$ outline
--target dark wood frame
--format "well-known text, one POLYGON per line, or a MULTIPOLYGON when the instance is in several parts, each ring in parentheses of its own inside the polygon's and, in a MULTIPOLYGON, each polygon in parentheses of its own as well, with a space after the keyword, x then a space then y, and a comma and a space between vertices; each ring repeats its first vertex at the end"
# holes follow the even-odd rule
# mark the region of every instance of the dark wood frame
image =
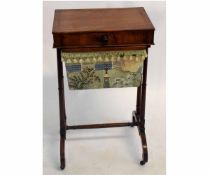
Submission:
MULTIPOLYGON (((145 130, 145 113, 146 93, 146 89, 147 67, 147 62, 148 58, 147 57, 144 61, 143 70, 143 75, 141 75, 143 79, 141 84, 137 89, 137 96, 136 109, 132 114, 132 122, 122 123, 105 123, 101 124, 81 125, 67 125, 66 122, 65 100, 64 92, 63 71, 63 65, 61 59, 61 49, 57 47, 57 58, 58 80, 59 99, 60 123, 60 161, 61 163, 60 168, 63 169, 65 168, 65 146, 66 132, 67 130, 76 129, 91 129, 100 128, 119 127, 123 127, 128 126, 132 127, 137 126, 140 137, 141 137, 143 155, 142 153, 142 159, 140 162, 141 165, 144 165, 147 161, 148 163, 148 153, 146 137, 145 130)), ((148 49, 146 49, 147 51, 148 53, 148 49)))
POLYGON ((140 85, 137 89, 136 109, 132 114, 132 121, 125 123, 108 123, 84 125, 67 125, 66 122, 65 99, 64 92, 63 67, 61 56, 61 51, 72 52, 106 51, 115 50, 139 50, 146 49, 147 53, 150 46, 154 44, 154 33, 155 29, 146 12, 143 7, 138 7, 134 8, 124 8, 102 9, 78 9, 74 10, 70 9, 62 10, 55 10, 55 13, 52 33, 54 42, 53 47, 57 49, 57 58, 58 80, 59 98, 60 120, 60 153, 61 169, 65 169, 65 147, 66 131, 73 129, 91 129, 98 128, 121 127, 129 126, 132 127, 137 126, 142 145, 142 159, 139 164, 144 165, 148 160, 148 153, 145 129, 145 112, 146 92, 147 64, 148 58, 144 59, 143 72, 141 76, 142 80, 140 85), (103 23, 101 19, 101 14, 103 14, 103 23))

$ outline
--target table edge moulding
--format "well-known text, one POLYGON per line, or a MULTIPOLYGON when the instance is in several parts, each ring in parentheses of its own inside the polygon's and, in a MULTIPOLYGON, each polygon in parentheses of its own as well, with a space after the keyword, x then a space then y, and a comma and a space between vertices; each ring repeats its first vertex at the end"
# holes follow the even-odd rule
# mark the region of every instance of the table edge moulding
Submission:
POLYGON ((53 34, 53 48, 57 48, 57 61, 58 79, 59 99, 60 133, 60 169, 65 169, 65 147, 66 131, 73 129, 91 129, 98 128, 121 127, 129 126, 132 127, 136 126, 142 143, 142 159, 139 164, 144 165, 148 160, 148 151, 145 130, 145 113, 146 91, 147 66, 148 58, 148 48, 154 44, 154 33, 155 29, 146 12, 143 7, 138 7, 134 8, 115 8, 83 9, 59 9, 55 11, 52 34, 53 34), (63 62, 65 63, 69 88, 70 90, 87 89, 130 87, 137 87, 137 91, 136 110, 132 112, 132 122, 110 123, 95 124, 83 125, 66 125, 66 117, 64 87, 63 68, 63 62))

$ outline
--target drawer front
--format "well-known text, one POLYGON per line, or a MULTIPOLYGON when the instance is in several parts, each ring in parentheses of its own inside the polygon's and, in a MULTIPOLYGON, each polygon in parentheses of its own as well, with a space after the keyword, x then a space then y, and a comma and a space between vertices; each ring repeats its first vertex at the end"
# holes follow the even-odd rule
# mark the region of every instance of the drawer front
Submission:
POLYGON ((138 87, 141 82, 141 77, 144 58, 148 56, 147 55, 146 50, 138 50, 136 51, 110 51, 88 52, 62 52, 62 59, 65 63, 66 67, 68 83, 70 89, 89 89, 110 88, 133 87, 138 87))
POLYGON ((84 33, 64 34, 54 34, 54 47, 56 48, 61 47, 59 48, 78 47, 96 47, 113 46, 117 46, 138 45, 149 45, 153 44, 153 39, 154 31, 152 30, 147 30, 145 31, 129 31, 109 32, 96 32, 84 33))

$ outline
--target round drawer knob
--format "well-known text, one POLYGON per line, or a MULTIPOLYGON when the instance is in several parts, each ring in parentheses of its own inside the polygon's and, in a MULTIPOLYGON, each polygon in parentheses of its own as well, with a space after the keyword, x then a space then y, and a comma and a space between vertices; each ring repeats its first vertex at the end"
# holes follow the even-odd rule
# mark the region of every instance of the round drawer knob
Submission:
POLYGON ((108 36, 107 35, 103 35, 101 38, 102 45, 103 44, 107 44, 108 42, 108 36))

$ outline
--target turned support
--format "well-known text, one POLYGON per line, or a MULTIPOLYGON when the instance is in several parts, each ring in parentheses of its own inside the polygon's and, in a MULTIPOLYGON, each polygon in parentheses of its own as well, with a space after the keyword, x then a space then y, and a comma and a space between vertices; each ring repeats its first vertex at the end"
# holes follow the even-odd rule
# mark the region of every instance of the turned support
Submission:
MULTIPOLYGON (((139 132, 140 138, 141 136, 142 150, 142 159, 140 162, 141 165, 144 165, 148 160, 148 151, 146 138, 145 129, 145 113, 146 95, 146 88, 147 70, 147 64, 148 60, 149 59, 145 58, 143 68, 143 75, 141 75, 141 80, 142 80, 140 85, 137 89, 137 98, 136 107, 136 111, 134 111, 132 116, 133 120, 133 122, 138 122, 139 124, 137 127, 139 132)), ((148 54, 148 49, 147 52, 148 54)))
POLYGON ((65 168, 65 148, 66 130, 66 120, 65 103, 64 90, 63 73, 63 67, 61 59, 61 49, 57 49, 57 63, 58 77, 58 81, 59 99, 59 107, 60 125, 60 164, 61 162, 60 168, 63 169, 65 168))

